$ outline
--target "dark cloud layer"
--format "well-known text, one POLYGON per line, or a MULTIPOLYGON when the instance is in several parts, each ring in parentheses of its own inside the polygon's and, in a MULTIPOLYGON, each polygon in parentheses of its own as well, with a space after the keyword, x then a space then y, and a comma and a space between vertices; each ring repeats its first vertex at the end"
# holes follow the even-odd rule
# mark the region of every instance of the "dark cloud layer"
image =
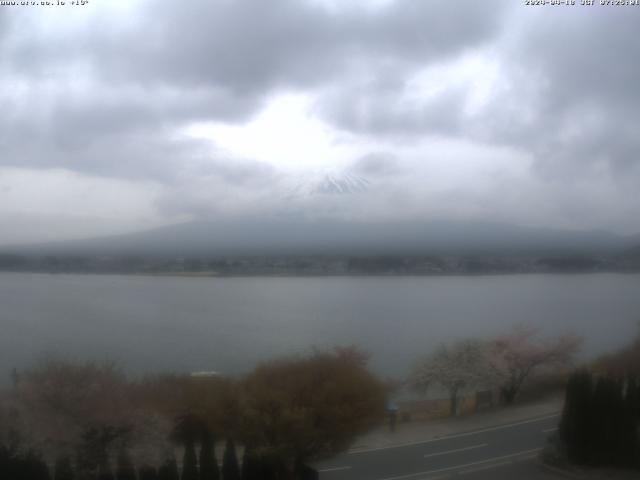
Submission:
POLYGON ((215 85, 242 94, 262 94, 270 88, 317 85, 339 76, 362 63, 371 66, 387 62, 394 64, 421 64, 450 55, 493 37, 499 24, 501 2, 493 0, 480 3, 469 0, 459 2, 455 9, 445 0, 425 2, 395 2, 384 8, 372 10, 347 6, 337 12, 309 2, 294 0, 280 0, 272 2, 195 0, 186 5, 181 2, 146 0, 125 26, 106 20, 96 28, 80 30, 81 42, 70 33, 59 32, 54 39, 36 35, 30 42, 22 42, 13 49, 14 69, 32 74, 41 74, 60 63, 79 62, 88 64, 106 78, 115 82, 210 87, 215 85))

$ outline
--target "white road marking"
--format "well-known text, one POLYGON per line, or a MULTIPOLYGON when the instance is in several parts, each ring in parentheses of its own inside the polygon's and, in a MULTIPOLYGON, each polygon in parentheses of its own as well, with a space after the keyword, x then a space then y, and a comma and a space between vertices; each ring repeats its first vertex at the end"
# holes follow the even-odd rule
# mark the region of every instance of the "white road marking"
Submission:
POLYGON ((377 447, 354 450, 347 452, 347 455, 357 454, 383 450, 419 445, 461 437, 473 435, 481 433, 503 429, 530 423, 533 423, 560 416, 560 412, 528 420, 477 430, 463 433, 444 436, 432 439, 405 443, 382 447, 377 447))
POLYGON ((544 433, 549 433, 557 430, 557 427, 552 427, 554 428, 544 429, 541 431, 544 433))
POLYGON ((335 467, 323 469, 318 470, 319 473, 324 473, 337 471, 341 471, 351 469, 351 467, 349 466, 344 466, 342 467, 335 467))
POLYGON ((460 448, 446 451, 429 454, 424 455, 424 458, 428 458, 438 456, 449 454, 468 450, 480 448, 488 446, 487 442, 482 444, 481 444, 460 448))
POLYGON ((543 448, 538 448, 517 452, 512 454, 495 457, 479 461, 438 469, 391 477, 387 477, 378 480, 400 480, 432 474, 455 470, 488 463, 503 460, 541 451, 543 448))
POLYGON ((506 460, 499 462, 475 467, 463 470, 456 472, 460 475, 465 475, 482 471, 484 471, 512 464, 511 460, 506 460))
POLYGON ((515 460, 506 459, 507 460, 482 466, 478 466, 468 469, 462 470, 456 473, 461 475, 468 474, 491 469, 494 469, 501 466, 510 465, 514 463, 514 461, 520 461, 532 459, 536 457, 540 450, 540 448, 529 454, 524 454, 520 456, 515 460))

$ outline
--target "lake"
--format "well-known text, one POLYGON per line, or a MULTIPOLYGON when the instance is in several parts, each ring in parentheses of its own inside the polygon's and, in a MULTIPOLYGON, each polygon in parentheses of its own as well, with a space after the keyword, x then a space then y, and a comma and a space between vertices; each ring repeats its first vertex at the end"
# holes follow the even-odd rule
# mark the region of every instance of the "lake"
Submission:
POLYGON ((144 276, 16 274, 4 273, 0 275, 0 369, 8 373, 12 367, 22 368, 44 353, 60 355, 70 358, 116 360, 132 373, 162 370, 182 371, 211 370, 232 374, 245 372, 258 362, 276 355, 307 351, 311 348, 355 344, 371 353, 371 366, 382 375, 404 376, 418 357, 431 351, 439 343, 466 337, 484 337, 505 331, 518 321, 536 325, 549 335, 571 332, 584 336, 583 356, 591 356, 621 346, 637 333, 640 316, 640 275, 623 274, 408 277, 229 278, 150 277, 144 276))

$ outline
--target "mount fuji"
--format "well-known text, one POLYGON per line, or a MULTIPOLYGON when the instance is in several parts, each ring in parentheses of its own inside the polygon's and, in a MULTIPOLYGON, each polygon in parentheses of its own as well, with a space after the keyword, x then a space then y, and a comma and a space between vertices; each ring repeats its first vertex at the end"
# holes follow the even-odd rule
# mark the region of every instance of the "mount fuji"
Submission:
POLYGON ((316 196, 343 195, 357 194, 365 192, 370 188, 371 184, 366 178, 348 173, 332 170, 328 171, 324 170, 305 174, 292 175, 286 178, 283 183, 283 188, 286 199, 307 198, 316 196))

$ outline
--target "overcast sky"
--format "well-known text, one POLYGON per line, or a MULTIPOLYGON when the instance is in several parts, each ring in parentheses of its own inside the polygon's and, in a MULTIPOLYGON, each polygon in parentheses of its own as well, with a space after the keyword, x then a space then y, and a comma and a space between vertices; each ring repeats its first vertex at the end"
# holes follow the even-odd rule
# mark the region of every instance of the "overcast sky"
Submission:
POLYGON ((0 6, 0 244, 82 237, 138 230, 165 224, 240 215, 292 215, 354 219, 472 219, 579 229, 606 229, 622 233, 640 233, 640 94, 640 6, 524 6, 524 1, 260 0, 92 0, 81 6, 0 6), (366 182, 367 188, 340 194, 313 187, 324 175, 366 182))

